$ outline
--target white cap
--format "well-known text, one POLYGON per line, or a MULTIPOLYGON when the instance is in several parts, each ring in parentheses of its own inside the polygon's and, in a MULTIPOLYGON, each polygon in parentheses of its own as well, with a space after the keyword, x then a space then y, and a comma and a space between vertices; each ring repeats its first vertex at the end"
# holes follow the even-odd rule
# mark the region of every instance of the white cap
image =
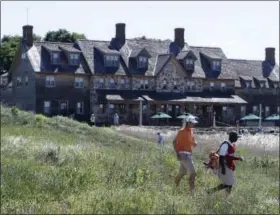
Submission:
POLYGON ((194 116, 189 116, 189 115, 185 118, 185 122, 188 123, 192 123, 194 124, 198 123, 198 122, 194 116))

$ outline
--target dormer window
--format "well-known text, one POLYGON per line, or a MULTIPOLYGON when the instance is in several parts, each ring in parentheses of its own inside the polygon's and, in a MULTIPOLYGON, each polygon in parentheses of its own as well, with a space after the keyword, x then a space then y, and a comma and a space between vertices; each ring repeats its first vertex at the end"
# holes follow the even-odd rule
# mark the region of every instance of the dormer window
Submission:
POLYGON ((106 55, 105 58, 105 66, 110 67, 118 67, 119 65, 119 56, 115 55, 106 55))
POLYGON ((190 58, 187 58, 185 61, 186 70, 187 69, 193 69, 194 67, 194 60, 190 58))
POLYGON ((69 64, 72 65, 78 65, 79 63, 79 54, 70 53, 69 58, 69 64))
POLYGON ((279 83, 274 83, 274 88, 279 88, 279 83))
POLYGON ((58 65, 60 62, 60 57, 58 52, 53 52, 52 55, 52 64, 54 65, 58 65))
POLYGON ((212 70, 216 71, 220 71, 221 69, 221 61, 217 60, 213 60, 212 63, 212 70))
POLYGON ((264 86, 264 82, 261 82, 260 84, 260 88, 264 88, 265 84, 264 86))
POLYGON ((138 59, 138 68, 147 68, 148 58, 144 56, 139 56, 138 59))
POLYGON ((249 88, 250 87, 250 83, 251 82, 247 81, 245 83, 246 88, 249 88))

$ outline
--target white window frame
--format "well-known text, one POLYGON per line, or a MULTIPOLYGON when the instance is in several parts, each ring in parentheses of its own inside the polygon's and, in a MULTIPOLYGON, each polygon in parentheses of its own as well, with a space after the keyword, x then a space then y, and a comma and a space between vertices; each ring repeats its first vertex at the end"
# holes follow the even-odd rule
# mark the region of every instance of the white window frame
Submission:
POLYGON ((118 67, 119 65, 119 59, 120 59, 118 55, 105 55, 105 60, 104 58, 105 62, 105 66, 110 67, 118 67))
POLYGON ((44 101, 44 114, 50 114, 50 113, 51 109, 50 111, 51 107, 51 101, 44 101))
POLYGON ((56 78, 52 75, 48 75, 47 77, 46 75, 45 81, 45 85, 47 88, 51 88, 56 86, 55 79, 56 78))
POLYGON ((186 58, 185 60, 185 64, 187 69, 192 69, 194 66, 194 60, 191 58, 186 58))
POLYGON ((60 111, 64 110, 68 111, 68 101, 60 101, 60 111), (61 107, 64 105, 66 105, 66 108, 65 109, 61 107))
POLYGON ((84 78, 82 77, 75 77, 75 88, 84 88, 84 78))
POLYGON ((138 59, 138 68, 147 68, 148 58, 149 57, 143 56, 139 56, 138 59))
POLYGON ((124 79, 120 79, 120 84, 123 85, 125 84, 125 80, 124 79))
POLYGON ((17 88, 21 87, 22 85, 22 78, 20 77, 16 77, 16 84, 15 84, 17 88))
POLYGON ((58 52, 53 52, 52 55, 52 64, 54 65, 58 65, 60 62, 60 56, 58 52))
POLYGON ((84 113, 84 102, 77 102, 76 105, 76 114, 81 115, 85 114, 84 113))
POLYGON ((219 71, 221 68, 221 62, 218 60, 213 60, 212 63, 212 69, 216 71, 219 71))
POLYGON ((70 53, 69 55, 69 59, 70 65, 78 65, 79 63, 79 56, 81 56, 77 53, 70 53))

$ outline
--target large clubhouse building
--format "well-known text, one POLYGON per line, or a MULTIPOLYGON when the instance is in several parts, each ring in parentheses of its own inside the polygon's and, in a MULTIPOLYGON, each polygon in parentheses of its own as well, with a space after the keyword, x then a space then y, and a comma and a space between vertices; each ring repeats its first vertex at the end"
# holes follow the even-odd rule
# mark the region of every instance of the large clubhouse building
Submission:
POLYGON ((201 125, 211 125, 214 112, 218 123, 234 124, 241 117, 249 113, 259 114, 259 108, 261 107, 263 116, 279 113, 279 67, 275 61, 275 48, 265 48, 263 61, 251 60, 228 59, 221 48, 191 46, 185 42, 184 28, 175 28, 174 33, 174 40, 159 40, 142 38, 134 39, 126 39, 125 23, 117 23, 115 36, 110 41, 88 40, 78 40, 74 43, 48 42, 33 42, 33 26, 27 25, 23 26, 23 39, 20 44, 10 70, 12 84, 13 104, 22 109, 48 115, 66 115, 75 114, 76 120, 89 121, 90 115, 94 112, 97 122, 112 122, 114 113, 118 113, 120 117, 120 123, 131 124, 138 124, 139 116, 141 112, 144 125, 153 123, 151 116, 158 112, 164 112, 172 116, 168 123, 178 123, 177 116, 183 112, 189 112, 199 117, 201 125))

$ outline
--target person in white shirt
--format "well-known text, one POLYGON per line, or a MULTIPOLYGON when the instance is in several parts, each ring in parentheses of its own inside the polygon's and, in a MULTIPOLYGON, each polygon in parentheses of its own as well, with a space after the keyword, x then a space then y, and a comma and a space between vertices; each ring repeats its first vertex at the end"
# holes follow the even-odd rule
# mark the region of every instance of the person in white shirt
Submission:
POLYGON ((90 120, 93 126, 94 124, 95 126, 95 117, 94 113, 92 113, 90 119, 90 120))

